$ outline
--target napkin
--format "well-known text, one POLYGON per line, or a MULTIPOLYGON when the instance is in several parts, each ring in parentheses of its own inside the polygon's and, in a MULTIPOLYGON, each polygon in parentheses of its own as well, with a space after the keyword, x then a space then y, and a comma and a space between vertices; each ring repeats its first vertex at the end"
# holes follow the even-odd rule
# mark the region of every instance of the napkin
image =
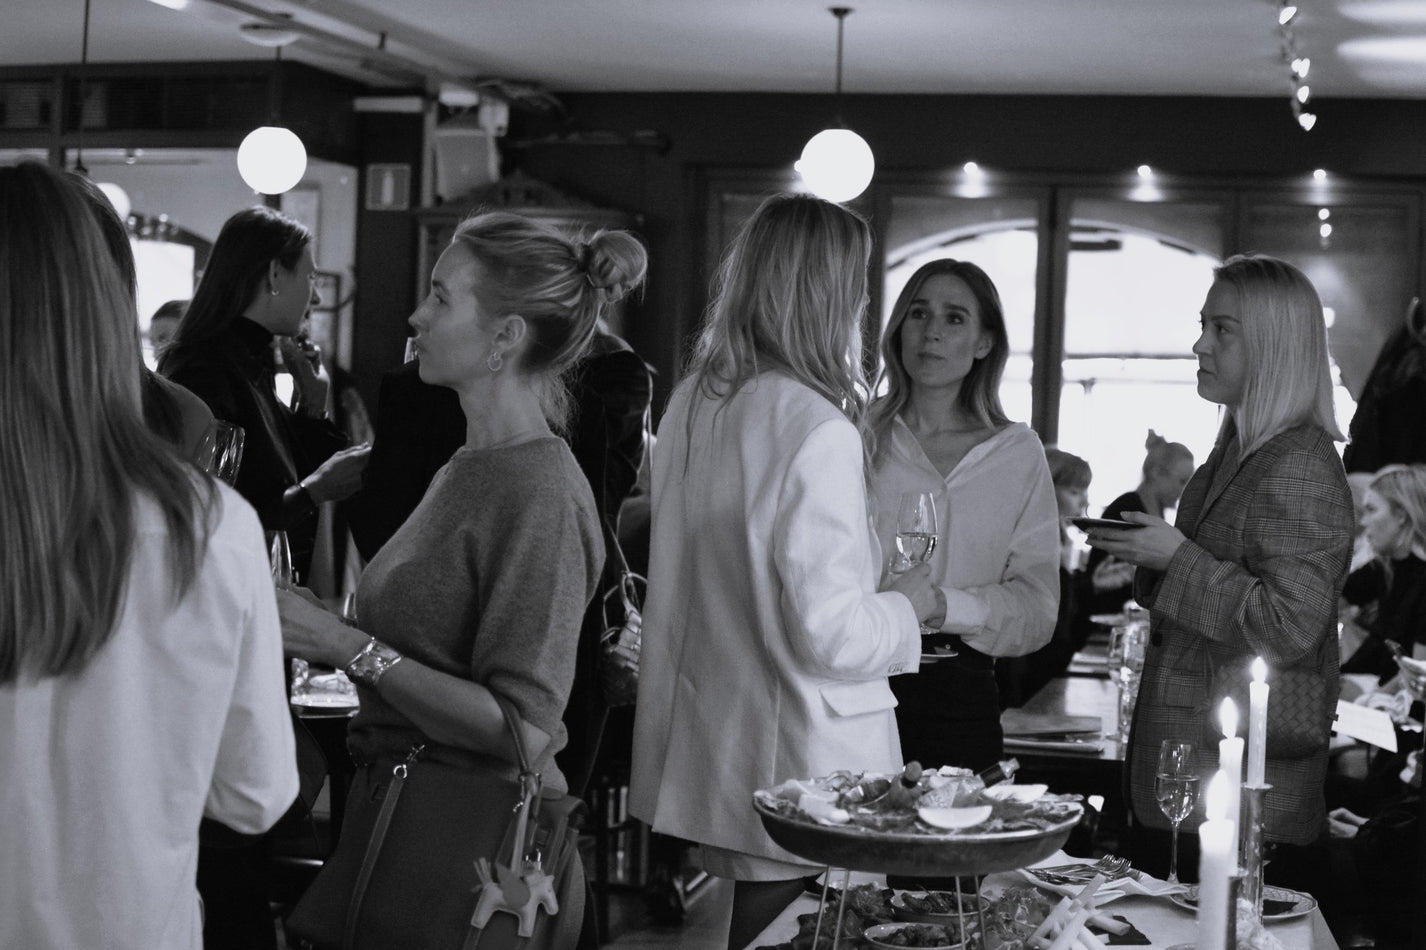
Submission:
MULTIPOLYGON (((1188 885, 1168 883, 1139 871, 1132 871, 1130 875, 1102 884, 1094 894, 1094 904, 1099 906, 1124 896, 1166 897, 1185 892, 1188 885)), ((1061 885, 1050 884, 1034 876, 1029 869, 1021 869, 1016 872, 1036 887, 1064 896, 1073 898, 1084 889, 1084 883, 1061 885)), ((1067 857, 1062 853, 1058 853, 1030 867, 1057 867, 1069 864, 1093 865, 1096 859, 1067 857)))

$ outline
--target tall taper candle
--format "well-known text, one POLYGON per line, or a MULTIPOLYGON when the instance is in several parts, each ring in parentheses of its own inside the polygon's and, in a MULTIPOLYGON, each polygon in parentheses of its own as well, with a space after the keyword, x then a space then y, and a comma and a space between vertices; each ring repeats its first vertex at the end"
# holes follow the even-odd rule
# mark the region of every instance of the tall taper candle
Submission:
POLYGON ((1220 721, 1225 738, 1219 742, 1220 757, 1219 769, 1225 775, 1226 797, 1226 808, 1225 817, 1232 823, 1232 852, 1235 862, 1239 849, 1240 806, 1243 758, 1243 740, 1236 736, 1238 721, 1238 711, 1231 698, 1225 698, 1220 707, 1220 721))
POLYGON ((1206 792, 1206 820, 1199 825, 1200 852, 1197 950, 1226 950, 1228 929, 1235 919, 1235 908, 1230 907, 1229 881, 1236 868, 1236 852, 1233 823, 1227 819, 1229 777, 1220 770, 1210 782, 1206 792))
POLYGON ((1252 664, 1252 681, 1249 685, 1250 706, 1248 736, 1247 785, 1258 786, 1265 784, 1265 772, 1267 713, 1270 688, 1266 682, 1267 667, 1262 657, 1257 657, 1252 664))

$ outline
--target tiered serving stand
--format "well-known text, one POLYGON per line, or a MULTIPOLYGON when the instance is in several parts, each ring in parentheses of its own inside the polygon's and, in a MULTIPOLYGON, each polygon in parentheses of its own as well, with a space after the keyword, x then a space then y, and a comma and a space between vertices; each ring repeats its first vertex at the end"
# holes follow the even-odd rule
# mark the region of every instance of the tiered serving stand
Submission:
MULTIPOLYGON (((1083 805, 1076 805, 1073 814, 1048 828, 989 833, 950 832, 943 834, 877 831, 853 825, 821 825, 781 815, 754 797, 754 806, 771 839, 791 853, 827 866, 813 946, 820 937, 832 868, 844 869, 843 896, 851 870, 918 877, 971 877, 1024 868, 1054 854, 1066 841, 1083 814, 1083 805)), ((963 942, 968 940, 966 905, 958 898, 958 923, 963 942)), ((984 902, 975 897, 975 915, 984 946, 984 902)), ((838 919, 833 934, 833 949, 840 945, 842 899, 839 903, 838 919)), ((965 890, 957 886, 958 896, 965 890)))

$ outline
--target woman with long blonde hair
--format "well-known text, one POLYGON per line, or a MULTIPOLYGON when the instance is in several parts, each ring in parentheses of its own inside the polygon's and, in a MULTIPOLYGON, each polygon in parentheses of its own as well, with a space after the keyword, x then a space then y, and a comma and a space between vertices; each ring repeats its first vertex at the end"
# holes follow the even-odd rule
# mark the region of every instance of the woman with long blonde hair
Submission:
POLYGON ((256 515, 234 492, 208 479, 145 426, 140 399, 140 353, 134 299, 81 192, 60 174, 36 162, 0 168, 0 440, 0 586, 0 770, 0 800, 0 945, 29 947, 126 946, 197 949, 201 944, 199 899, 195 886, 199 820, 206 815, 247 834, 264 831, 292 804, 297 785, 274 597, 256 515))
POLYGON ((838 769, 897 770, 901 762, 888 675, 916 670, 921 652, 917 624, 936 609, 925 569, 908 572, 889 591, 877 592, 879 556, 868 528, 863 442, 865 393, 856 340, 867 303, 866 272, 872 237, 864 220, 845 208, 810 196, 780 195, 766 199, 727 250, 697 349, 665 412, 653 468, 651 562, 635 729, 630 811, 660 832, 696 842, 706 871, 736 881, 728 946, 745 946, 795 895, 814 866, 773 844, 749 808, 753 790, 793 778, 823 775, 838 769))

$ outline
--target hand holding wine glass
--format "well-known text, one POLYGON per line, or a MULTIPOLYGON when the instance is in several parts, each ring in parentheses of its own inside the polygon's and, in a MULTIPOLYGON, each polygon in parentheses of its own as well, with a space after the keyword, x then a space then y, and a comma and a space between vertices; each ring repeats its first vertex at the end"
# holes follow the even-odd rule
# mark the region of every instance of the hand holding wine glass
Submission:
POLYGON ((1179 825, 1192 811, 1197 800, 1199 777, 1193 767, 1194 746, 1191 742, 1165 739, 1161 744, 1155 782, 1155 793, 1160 809, 1172 824, 1173 830, 1168 883, 1179 884, 1177 868, 1179 825))
MULTIPOLYGON (((929 562, 937 543, 937 516, 933 493, 929 491, 910 491, 901 493, 898 507, 896 537, 896 553, 893 559, 891 571, 896 574, 904 573, 913 567, 929 562)), ((920 629, 923 636, 939 633, 936 629, 922 622, 920 629)), ((956 652, 943 646, 937 651, 944 656, 955 656, 956 652)))

